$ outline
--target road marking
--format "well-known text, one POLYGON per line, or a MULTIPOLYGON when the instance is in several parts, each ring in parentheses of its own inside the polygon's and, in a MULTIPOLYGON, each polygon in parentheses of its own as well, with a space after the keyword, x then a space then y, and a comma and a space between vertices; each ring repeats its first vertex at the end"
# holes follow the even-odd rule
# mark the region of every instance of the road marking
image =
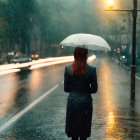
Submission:
POLYGON ((0 127, 0 134, 2 132, 10 126, 20 118, 31 109, 37 104, 43 100, 46 96, 52 92, 57 88, 58 88, 59 84, 58 84, 53 87, 48 91, 41 96, 37 99, 34 101, 24 109, 18 113, 5 123, 1 126, 0 127))

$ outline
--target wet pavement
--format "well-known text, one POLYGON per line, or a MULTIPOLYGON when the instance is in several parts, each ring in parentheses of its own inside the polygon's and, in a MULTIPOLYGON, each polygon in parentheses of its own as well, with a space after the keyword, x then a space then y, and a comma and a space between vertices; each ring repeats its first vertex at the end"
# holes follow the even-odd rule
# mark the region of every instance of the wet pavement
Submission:
MULTIPOLYGON (((68 64, 61 64, 39 69, 34 70, 30 73, 25 75, 19 75, 15 73, 6 75, 0 77, 0 86, 1 90, 0 95, 0 125, 4 124, 8 120, 13 116, 39 97, 55 85, 59 83, 58 88, 45 97, 41 102, 36 105, 26 113, 14 123, 5 129, 0 135, 0 140, 66 140, 68 139, 64 132, 65 130, 65 122, 66 106, 67 98, 68 94, 63 91, 63 78, 64 66, 68 64)), ((136 80, 136 102, 130 102, 130 75, 128 71, 123 68, 113 61, 108 58, 98 58, 90 64, 97 67, 99 89, 97 94, 93 95, 93 108, 92 131, 91 136, 88 140, 140 140, 140 81, 136 80)))

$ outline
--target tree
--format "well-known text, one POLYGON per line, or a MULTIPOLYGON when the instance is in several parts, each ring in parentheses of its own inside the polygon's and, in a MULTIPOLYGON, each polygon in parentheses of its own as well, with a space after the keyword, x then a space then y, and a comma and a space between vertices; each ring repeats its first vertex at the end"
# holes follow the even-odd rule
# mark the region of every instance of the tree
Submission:
POLYGON ((15 45, 18 46, 23 53, 30 53, 30 44, 34 44, 33 48, 35 45, 38 51, 39 49, 40 55, 42 55, 47 51, 50 44, 54 44, 58 43, 64 39, 67 36, 71 34, 78 33, 85 33, 100 34, 100 30, 97 18, 96 9, 94 5, 92 0, 70 0, 72 1, 66 0, 12 0, 7 0, 7 2, 3 4, 2 9, 4 24, 4 35, 9 45, 6 45, 12 50, 13 50, 15 45))
POLYGON ((5 4, 5 12, 3 17, 5 21, 6 34, 9 41, 10 47, 16 45, 17 43, 20 48, 21 52, 25 54, 25 53, 29 54, 30 52, 30 45, 32 32, 32 28, 33 16, 36 11, 36 1, 34 0, 9 0, 8 3, 5 4))

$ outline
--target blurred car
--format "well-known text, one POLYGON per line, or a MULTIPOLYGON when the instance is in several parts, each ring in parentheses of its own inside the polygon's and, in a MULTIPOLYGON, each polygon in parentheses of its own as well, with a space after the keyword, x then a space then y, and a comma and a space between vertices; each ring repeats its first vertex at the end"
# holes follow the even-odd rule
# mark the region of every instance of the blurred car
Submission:
POLYGON ((32 54, 31 56, 32 60, 38 60, 39 59, 39 55, 37 54, 32 54))
POLYGON ((127 64, 128 60, 127 60, 126 56, 121 56, 120 58, 120 62, 124 63, 122 64, 127 64))
POLYGON ((28 66, 20 68, 20 71, 17 73, 23 73, 32 71, 30 69, 31 65, 28 66))
POLYGON ((13 63, 20 63, 31 62, 32 60, 32 58, 28 57, 17 57, 13 59, 12 62, 13 63))

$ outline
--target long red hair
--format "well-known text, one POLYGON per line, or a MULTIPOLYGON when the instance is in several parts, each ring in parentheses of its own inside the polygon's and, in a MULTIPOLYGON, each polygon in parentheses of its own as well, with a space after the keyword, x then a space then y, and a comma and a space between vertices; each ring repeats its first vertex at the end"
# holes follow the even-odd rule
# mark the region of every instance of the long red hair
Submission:
POLYGON ((85 74, 87 64, 86 60, 87 62, 88 50, 89 49, 84 48, 76 47, 74 53, 74 61, 72 65, 72 74, 77 76, 81 76, 81 75, 85 74))

